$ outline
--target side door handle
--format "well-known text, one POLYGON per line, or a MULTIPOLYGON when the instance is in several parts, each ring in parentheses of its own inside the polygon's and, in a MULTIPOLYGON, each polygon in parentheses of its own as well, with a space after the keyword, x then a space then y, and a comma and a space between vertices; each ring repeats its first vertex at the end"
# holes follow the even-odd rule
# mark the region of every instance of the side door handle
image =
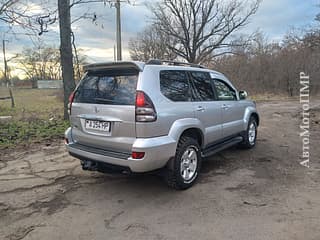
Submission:
POLYGON ((226 104, 222 104, 222 109, 227 110, 230 108, 230 105, 226 104))
POLYGON ((198 106, 196 110, 197 111, 204 112, 205 110, 202 106, 198 106))

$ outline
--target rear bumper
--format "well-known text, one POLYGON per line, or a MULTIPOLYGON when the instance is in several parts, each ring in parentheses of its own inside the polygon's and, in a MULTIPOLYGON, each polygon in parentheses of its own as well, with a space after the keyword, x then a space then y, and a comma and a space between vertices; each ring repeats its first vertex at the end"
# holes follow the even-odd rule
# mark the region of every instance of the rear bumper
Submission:
POLYGON ((145 152, 145 156, 141 159, 132 159, 130 153, 124 153, 86 146, 77 143, 72 141, 71 130, 70 128, 66 131, 65 136, 68 140, 68 144, 66 144, 67 149, 71 155, 81 159, 91 160, 101 162, 118 166, 127 167, 133 172, 146 172, 155 170, 164 167, 169 159, 175 155, 176 147, 176 143, 171 137, 167 136, 158 137, 152 138, 137 138, 132 146, 132 151, 141 152, 145 152))

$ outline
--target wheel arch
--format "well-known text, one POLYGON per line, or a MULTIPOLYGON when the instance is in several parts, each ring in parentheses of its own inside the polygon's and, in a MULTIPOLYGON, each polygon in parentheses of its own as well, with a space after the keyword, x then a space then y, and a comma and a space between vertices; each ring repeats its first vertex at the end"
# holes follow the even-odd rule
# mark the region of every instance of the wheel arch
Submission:
POLYGON ((205 140, 204 132, 204 128, 202 124, 199 120, 200 119, 192 118, 183 118, 185 119, 180 119, 175 121, 172 125, 169 132, 169 136, 176 141, 176 145, 177 145, 180 139, 183 134, 195 138, 199 143, 200 147, 203 147, 205 140))
POLYGON ((198 128, 193 127, 191 128, 185 129, 181 134, 179 138, 179 141, 182 136, 186 136, 196 139, 200 147, 202 147, 204 142, 204 136, 202 131, 198 128))
POLYGON ((257 112, 256 108, 252 106, 248 106, 248 108, 247 106, 244 112, 243 121, 243 130, 245 131, 247 129, 249 122, 250 118, 253 117, 255 118, 257 122, 257 126, 259 126, 260 122, 260 118, 258 113, 257 112))
POLYGON ((255 112, 253 112, 250 116, 250 117, 254 117, 256 121, 257 125, 258 127, 260 123, 260 120, 259 115, 255 112))

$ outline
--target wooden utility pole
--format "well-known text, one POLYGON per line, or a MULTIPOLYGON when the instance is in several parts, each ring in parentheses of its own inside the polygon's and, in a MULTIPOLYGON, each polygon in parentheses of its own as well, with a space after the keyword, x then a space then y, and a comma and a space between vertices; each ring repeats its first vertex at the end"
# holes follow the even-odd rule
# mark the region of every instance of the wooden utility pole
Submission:
POLYGON ((6 55, 6 45, 5 45, 8 40, 4 40, 2 41, 3 45, 3 50, 4 66, 4 77, 7 87, 9 90, 9 92, 11 100, 11 107, 13 108, 15 107, 14 98, 13 96, 10 82, 8 78, 8 71, 6 55))
POLYGON ((69 97, 75 87, 73 61, 71 34, 72 34, 71 27, 70 4, 70 0, 58 0, 59 23, 60 31, 60 54, 62 70, 63 85, 64 91, 64 119, 69 119, 68 110, 68 103, 69 97))

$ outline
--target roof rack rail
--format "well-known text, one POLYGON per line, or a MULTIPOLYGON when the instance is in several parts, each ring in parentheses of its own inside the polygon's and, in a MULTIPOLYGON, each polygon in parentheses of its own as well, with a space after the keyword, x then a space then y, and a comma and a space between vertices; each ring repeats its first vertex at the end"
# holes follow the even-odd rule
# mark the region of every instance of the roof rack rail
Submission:
POLYGON ((145 63, 148 65, 163 65, 180 66, 184 66, 200 68, 205 68, 204 66, 196 64, 183 62, 174 61, 166 60, 165 60, 152 59, 145 63))

